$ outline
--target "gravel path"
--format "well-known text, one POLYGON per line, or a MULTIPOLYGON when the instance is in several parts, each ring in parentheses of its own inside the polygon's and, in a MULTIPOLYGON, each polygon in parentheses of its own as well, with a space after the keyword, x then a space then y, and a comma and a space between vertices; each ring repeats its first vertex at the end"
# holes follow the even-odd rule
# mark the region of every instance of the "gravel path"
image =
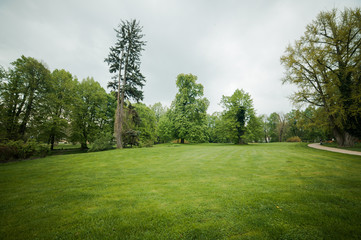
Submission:
POLYGON ((315 143, 307 145, 312 148, 324 150, 329 151, 341 153, 353 155, 356 155, 361 156, 361 152, 348 150, 335 148, 329 147, 324 146, 319 144, 320 143, 315 143))

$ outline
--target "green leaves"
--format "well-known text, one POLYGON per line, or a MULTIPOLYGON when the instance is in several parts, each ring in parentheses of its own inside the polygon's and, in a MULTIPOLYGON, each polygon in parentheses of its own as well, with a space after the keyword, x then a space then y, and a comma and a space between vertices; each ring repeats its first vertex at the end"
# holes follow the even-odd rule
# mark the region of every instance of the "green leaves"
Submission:
MULTIPOLYGON (((253 107, 253 101, 250 95, 242 89, 236 89, 232 96, 222 96, 221 103, 220 103, 223 107, 225 109, 222 115, 222 121, 226 121, 227 124, 225 126, 227 132, 229 132, 229 138, 236 143, 242 144, 246 142, 246 139, 244 135, 248 132, 250 133, 248 124, 251 118, 255 118, 255 111, 253 107)), ((252 137, 247 137, 248 139, 252 139, 252 137)))
POLYGON ((206 112, 209 105, 209 101, 205 98, 203 98, 203 86, 196 83, 197 77, 191 74, 178 74, 176 84, 178 88, 178 92, 172 104, 169 116, 173 126, 174 132, 174 137, 181 140, 187 139, 188 141, 199 142, 203 142, 207 140, 206 130, 207 126, 207 116, 206 112))
POLYGON ((110 73, 114 73, 113 81, 109 81, 108 85, 113 91, 118 93, 118 87, 120 84, 120 80, 125 80, 125 85, 121 86, 125 92, 125 98, 130 100, 131 99, 138 101, 143 99, 143 92, 138 89, 143 87, 145 82, 145 78, 140 71, 140 61, 141 53, 144 49, 146 42, 142 40, 145 34, 142 34, 142 28, 137 20, 126 21, 122 21, 115 30, 117 39, 114 46, 110 47, 108 57, 104 61, 108 64, 110 73), (123 74, 120 72, 123 71, 123 74))
POLYGON ((361 124, 361 112, 357 106, 361 105, 359 99, 361 94, 360 87, 361 53, 360 49, 361 45, 361 12, 360 8, 350 9, 346 8, 343 12, 339 12, 335 9, 329 12, 321 12, 313 22, 307 26, 304 36, 302 37, 292 45, 288 46, 285 53, 281 58, 281 63, 285 66, 286 72, 282 83, 288 83, 295 84, 299 89, 292 98, 294 104, 303 103, 307 105, 323 108, 332 128, 336 130, 335 134, 340 135, 339 144, 343 145, 345 140, 341 135, 347 132, 355 136, 361 137, 360 122, 361 124))

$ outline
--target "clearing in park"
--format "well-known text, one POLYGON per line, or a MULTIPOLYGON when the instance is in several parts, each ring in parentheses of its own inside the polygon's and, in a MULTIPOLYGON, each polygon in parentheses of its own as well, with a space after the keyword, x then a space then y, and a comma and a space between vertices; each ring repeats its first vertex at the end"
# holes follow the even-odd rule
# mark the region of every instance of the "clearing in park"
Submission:
POLYGON ((276 143, 274 144, 252 144, 243 146, 220 144, 179 145, 175 144, 158 145, 152 148, 114 150, 102 152, 56 156, 39 159, 0 164, 0 235, 2 239, 358 239, 361 235, 361 157, 312 149, 301 143, 276 143))

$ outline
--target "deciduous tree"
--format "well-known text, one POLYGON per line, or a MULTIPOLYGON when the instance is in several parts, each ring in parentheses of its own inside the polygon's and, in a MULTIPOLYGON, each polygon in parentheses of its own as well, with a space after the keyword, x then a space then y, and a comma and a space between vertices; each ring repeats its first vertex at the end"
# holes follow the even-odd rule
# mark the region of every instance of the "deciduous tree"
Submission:
POLYGON ((361 41, 361 8, 347 9, 341 12, 335 9, 328 12, 321 12, 313 22, 306 27, 306 31, 304 35, 292 45, 288 46, 285 53, 281 58, 281 63, 286 67, 286 74, 282 83, 289 83, 297 85, 299 89, 294 95, 292 99, 294 103, 305 103, 322 109, 328 120, 327 122, 333 130, 333 133, 336 138, 337 142, 340 146, 352 146, 356 137, 361 137, 361 41))
POLYGON ((49 87, 51 75, 47 67, 42 63, 33 58, 22 56, 18 59, 10 64, 13 66, 6 72, 2 71, 2 78, 3 80, 0 93, 1 103, 3 113, 1 117, 1 121, 5 130, 5 138, 15 140, 21 139, 26 140, 29 136, 26 135, 28 128, 32 121, 36 122, 37 118, 42 116, 38 115, 41 113, 40 109, 44 103, 46 94, 49 87))
POLYGON ((183 144, 185 139, 196 142, 203 142, 207 140, 206 130, 207 126, 207 109, 209 105, 209 101, 203 97, 203 84, 196 83, 197 77, 191 74, 178 74, 176 84, 178 88, 178 92, 172 104, 170 112, 170 118, 174 127, 174 136, 176 139, 180 139, 183 144))
POLYGON ((87 149, 87 143, 94 141, 97 134, 103 131, 105 127, 103 123, 104 119, 103 119, 106 115, 108 105, 107 102, 107 94, 100 84, 92 78, 87 78, 78 84, 76 90, 76 95, 77 99, 73 104, 72 117, 71 115, 72 135, 72 141, 76 141, 81 143, 81 149, 87 149))
POLYGON ((255 117, 255 113, 253 105, 253 101, 250 95, 242 89, 236 89, 232 96, 222 96, 221 103, 224 109, 222 121, 226 124, 226 128, 231 137, 235 143, 240 144, 244 144, 247 142, 246 139, 245 134, 247 131, 247 125, 252 117, 255 117))

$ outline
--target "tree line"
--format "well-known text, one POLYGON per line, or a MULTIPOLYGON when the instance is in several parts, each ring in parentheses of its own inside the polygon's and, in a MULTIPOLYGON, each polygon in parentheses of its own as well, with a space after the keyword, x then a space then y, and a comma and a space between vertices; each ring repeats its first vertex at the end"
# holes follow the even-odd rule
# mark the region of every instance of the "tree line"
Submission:
MULTIPOLYGON (((80 143, 83 149, 88 148, 88 143, 94 143, 98 138, 110 143, 113 138, 114 122, 116 117, 117 99, 113 90, 109 94, 94 79, 89 77, 80 81, 68 71, 56 69, 51 72, 44 63, 30 57, 23 56, 11 63, 10 69, 1 68, 1 105, 0 130, 2 141, 17 140, 26 141, 30 139, 49 144, 51 150, 58 141, 76 142, 80 143)), ((210 102, 203 96, 203 86, 197 82, 197 77, 191 74, 178 74, 176 82, 178 92, 170 107, 164 106, 160 103, 148 106, 139 102, 132 103, 126 100, 124 107, 123 126, 123 146, 146 145, 151 145, 158 142, 168 142, 178 138, 182 144, 186 141, 193 142, 233 142, 238 143, 255 142, 284 141, 286 136, 291 136, 287 129, 293 129, 293 135, 303 136, 301 131, 295 130, 301 127, 300 123, 289 128, 291 119, 295 121, 301 119, 295 112, 288 114, 286 124, 282 114, 273 113, 269 117, 261 116, 256 116, 251 96, 243 90, 236 90, 232 96, 223 96, 221 101, 224 111, 210 115, 206 113, 210 102)))
POLYGON ((143 39, 142 28, 136 20, 122 21, 115 30, 116 34, 116 42, 110 49, 105 61, 109 66, 109 72, 113 74, 113 78, 107 85, 111 90, 109 94, 92 78, 87 78, 80 81, 74 75, 63 69, 49 70, 46 64, 31 57, 22 56, 11 63, 11 67, 7 69, 0 66, 0 126, 1 142, 18 141, 26 142, 30 140, 49 144, 51 150, 58 141, 78 142, 84 150, 91 142, 95 151, 111 147, 115 137, 117 147, 148 146, 157 143, 176 140, 181 143, 194 142, 235 143, 288 141, 316 141, 335 138, 339 146, 352 146, 361 136, 361 19, 360 8, 339 11, 321 12, 313 22, 307 26, 304 36, 287 47, 281 61, 286 70, 283 83, 295 84, 299 88, 291 99, 294 103, 304 106, 287 113, 273 113, 268 116, 256 114, 250 94, 242 89, 236 89, 231 96, 222 96, 220 101, 223 111, 207 115, 209 102, 204 96, 204 87, 197 82, 197 76, 190 74, 178 74, 176 81, 178 91, 170 107, 159 103, 149 106, 142 104, 145 79, 140 70, 140 57, 146 43, 143 39))

